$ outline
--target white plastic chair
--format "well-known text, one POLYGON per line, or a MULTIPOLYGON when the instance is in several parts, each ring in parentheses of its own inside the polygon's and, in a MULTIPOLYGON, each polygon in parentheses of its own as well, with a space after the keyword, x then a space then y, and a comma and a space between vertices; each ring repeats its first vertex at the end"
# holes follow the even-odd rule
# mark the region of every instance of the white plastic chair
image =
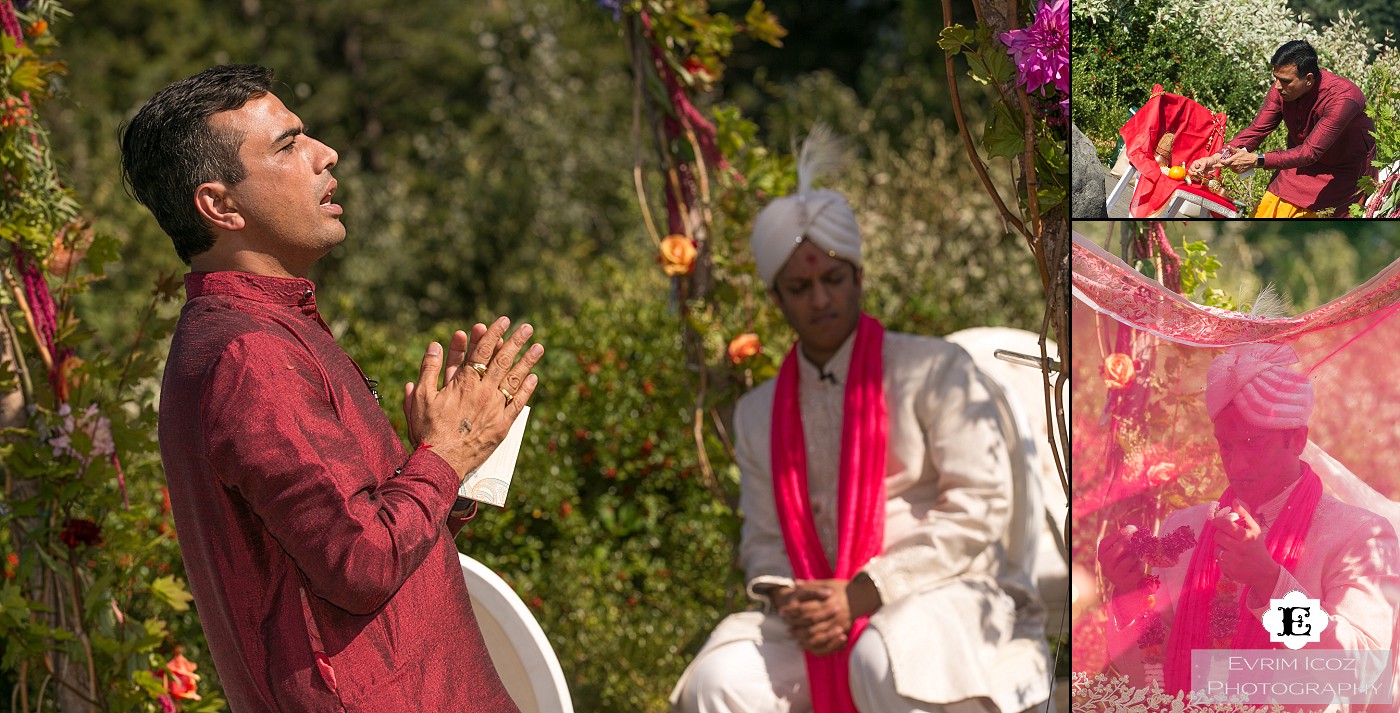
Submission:
POLYGON ((459 558, 478 624, 497 671, 507 690, 522 713, 573 713, 572 701, 559 661, 543 631, 523 602, 507 583, 486 566, 460 552, 459 558))
MULTIPOLYGON (((1068 603, 1068 567, 1061 543, 1067 512, 1067 501, 1046 437, 1046 423, 1042 377, 1036 368, 1008 363, 995 357, 994 351, 1002 349, 1039 357, 1038 335, 1020 329, 980 327, 962 330, 945 337, 968 351, 980 371, 991 383, 1007 426, 1007 439, 1012 451, 1013 481, 1013 516, 1008 537, 1008 551, 1014 568, 1028 568, 1023 579, 1032 580, 1044 606, 1045 632, 1053 637, 1064 633, 1068 625, 1065 614, 1068 603)), ((1059 351, 1052 341, 1047 341, 1047 350, 1053 359, 1059 351)))

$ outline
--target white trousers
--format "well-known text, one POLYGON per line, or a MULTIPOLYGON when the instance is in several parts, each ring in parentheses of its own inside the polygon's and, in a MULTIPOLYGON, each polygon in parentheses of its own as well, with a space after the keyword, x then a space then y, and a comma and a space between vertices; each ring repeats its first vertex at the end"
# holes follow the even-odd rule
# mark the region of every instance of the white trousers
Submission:
MULTIPOLYGON (((769 637, 761 641, 733 641, 707 652, 693 663, 675 708, 682 713, 811 713, 812 707, 803 652, 791 637, 769 637)), ((939 705, 920 702, 901 696, 896 692, 885 645, 877 630, 867 626, 853 649, 850 661, 850 680, 853 697, 858 709, 864 713, 998 713, 989 699, 981 698, 939 705)))

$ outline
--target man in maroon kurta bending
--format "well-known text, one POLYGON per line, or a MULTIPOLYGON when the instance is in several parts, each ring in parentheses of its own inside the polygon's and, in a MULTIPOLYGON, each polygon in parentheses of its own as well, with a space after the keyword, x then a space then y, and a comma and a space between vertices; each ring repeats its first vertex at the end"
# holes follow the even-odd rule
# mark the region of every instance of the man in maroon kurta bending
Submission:
POLYGON ((318 312, 315 285, 305 277, 312 264, 345 238, 331 172, 337 152, 305 134, 301 121, 270 91, 273 71, 252 65, 218 66, 170 85, 151 98, 125 128, 122 139, 123 175, 139 201, 151 210, 191 270, 185 281, 188 298, 175 333, 164 376, 159 415, 159 439, 182 553, 205 636, 233 711, 515 711, 481 638, 461 572, 453 537, 474 512, 474 502, 456 500, 459 484, 500 443, 537 384, 531 370, 543 351, 534 344, 515 362, 533 330, 523 325, 504 341, 508 319, 454 334, 445 359, 439 343, 427 347, 417 384, 407 384, 405 410, 416 451, 407 452, 379 407, 373 384, 338 345, 318 312))
POLYGON ((1367 99, 1358 87, 1346 78, 1318 68, 1316 51, 1304 40, 1293 40, 1282 45, 1270 60, 1274 81, 1257 116, 1250 126, 1225 144, 1233 151, 1227 158, 1209 157, 1195 161, 1190 170, 1197 176, 1219 164, 1241 173, 1253 168, 1277 170, 1253 217, 1312 217, 1326 213, 1345 218, 1350 205, 1363 199, 1358 183, 1362 176, 1377 177, 1371 164, 1375 151, 1372 120, 1365 112, 1367 99), (1287 129, 1286 150, 1255 152, 1267 136, 1276 129, 1281 119, 1287 129))

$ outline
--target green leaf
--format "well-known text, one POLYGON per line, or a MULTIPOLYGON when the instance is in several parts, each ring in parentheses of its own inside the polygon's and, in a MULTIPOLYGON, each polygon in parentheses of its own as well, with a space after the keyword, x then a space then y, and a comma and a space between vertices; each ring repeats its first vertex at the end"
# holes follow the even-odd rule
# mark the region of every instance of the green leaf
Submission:
POLYGON ((132 681, 137 688, 147 693, 153 698, 165 693, 165 686, 162 681, 153 674, 150 670, 140 669, 132 673, 132 681))
POLYGON ((1000 157, 1013 158, 1021 154, 1024 148, 1024 137, 1020 124, 1003 105, 998 105, 989 120, 983 135, 982 143, 989 157, 1000 157))
POLYGON ((1040 138, 1037 142, 1037 152, 1047 167, 1058 174, 1065 174, 1068 169, 1068 155, 1065 149, 1064 143, 1051 137, 1046 136, 1040 138))
POLYGON ((764 3, 760 0, 756 0, 745 15, 745 24, 750 36, 776 47, 782 47, 781 38, 787 34, 787 30, 781 25, 773 14, 765 9, 764 3))
POLYGON ((217 694, 204 696, 200 701, 181 701, 181 709, 187 713, 217 713, 227 709, 227 702, 217 694))
POLYGON ((1057 186, 1047 186, 1037 191, 1038 204, 1041 215, 1047 212, 1064 202, 1066 195, 1064 190, 1057 186))
POLYGON ((993 83, 1002 84, 1009 82, 1014 75, 1014 66, 1005 52, 998 50, 996 44, 990 47, 984 47, 973 53, 968 53, 969 75, 975 80, 983 84, 993 83))
POLYGON ((43 82, 40 76, 40 67, 35 62, 25 62, 15 69, 11 77, 11 85, 15 90, 37 92, 43 88, 43 82))
POLYGON ((151 583, 150 588, 152 594, 178 612, 188 611, 189 603, 193 598, 185 588, 183 581, 168 575, 156 579, 151 583))
POLYGON ((970 44, 973 38, 973 31, 959 24, 948 27, 940 32, 938 44, 945 52, 956 55, 961 52, 964 46, 970 44))
POLYGON ((168 623, 163 620, 156 618, 151 618, 140 622, 145 633, 145 637, 159 641, 164 639, 169 633, 168 623))

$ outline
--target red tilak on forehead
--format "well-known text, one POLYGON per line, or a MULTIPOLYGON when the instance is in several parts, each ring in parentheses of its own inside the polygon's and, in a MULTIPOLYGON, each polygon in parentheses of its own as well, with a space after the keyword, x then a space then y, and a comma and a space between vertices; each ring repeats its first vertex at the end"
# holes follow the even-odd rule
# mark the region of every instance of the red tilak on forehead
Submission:
POLYGON ((805 255, 805 259, 808 265, 812 265, 816 263, 815 255, 809 253, 805 255))

